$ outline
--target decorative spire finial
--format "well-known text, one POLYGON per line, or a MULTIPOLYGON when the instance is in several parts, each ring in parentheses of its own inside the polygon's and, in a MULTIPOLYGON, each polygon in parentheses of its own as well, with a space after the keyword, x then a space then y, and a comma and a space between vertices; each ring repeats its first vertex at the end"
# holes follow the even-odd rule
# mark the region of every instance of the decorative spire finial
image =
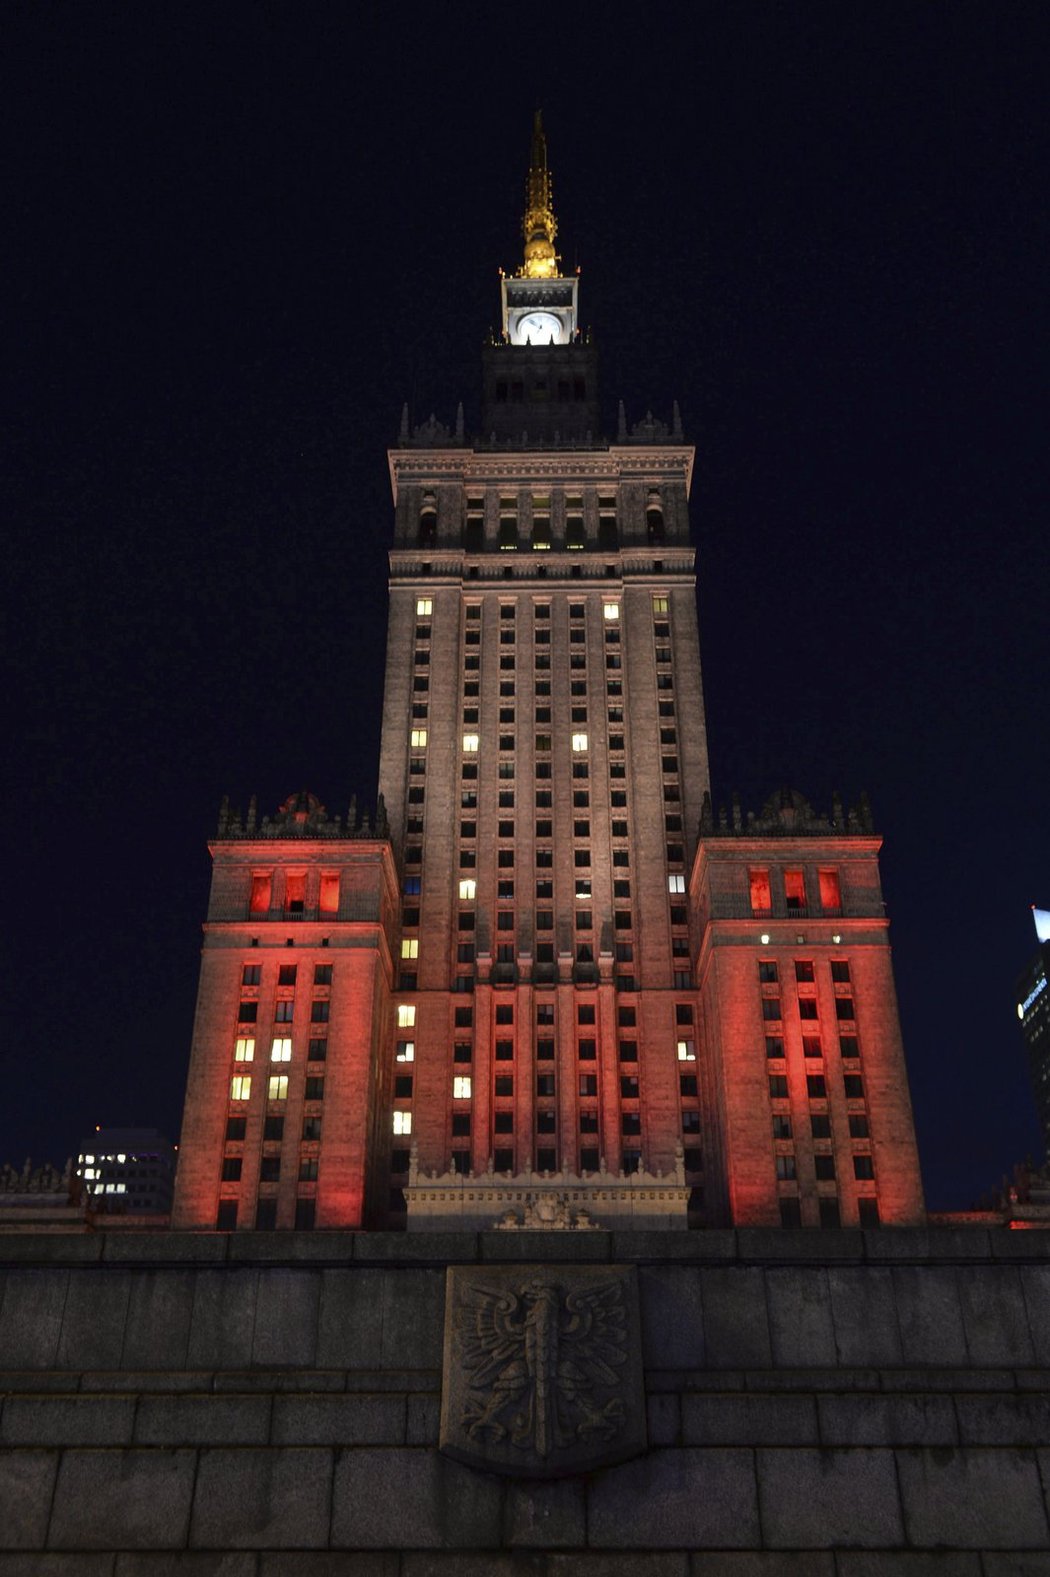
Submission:
POLYGON ((532 138, 530 167, 526 189, 526 207, 523 220, 524 262, 521 275, 528 278, 550 278, 558 276, 557 259, 553 244, 557 229, 552 205, 551 182, 547 164, 546 141, 542 123, 542 113, 538 108, 535 113, 532 138))

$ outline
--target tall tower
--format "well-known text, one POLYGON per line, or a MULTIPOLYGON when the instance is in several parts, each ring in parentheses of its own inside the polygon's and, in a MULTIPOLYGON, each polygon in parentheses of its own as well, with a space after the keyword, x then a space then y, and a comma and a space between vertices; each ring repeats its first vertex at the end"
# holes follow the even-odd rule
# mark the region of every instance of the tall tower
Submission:
POLYGON ((217 836, 173 1218, 182 1227, 338 1227, 406 1223, 411 1228, 507 1225, 869 1225, 921 1221, 923 1204, 874 834, 866 807, 819 815, 798 794, 779 793, 755 816, 711 810, 688 501, 694 454, 674 417, 601 433, 595 348, 578 323, 578 279, 560 273, 545 137, 537 115, 527 184, 522 268, 501 280, 502 333, 484 349, 480 435, 469 443, 462 422, 403 427, 389 460, 395 510, 377 822, 332 819, 312 796, 292 796, 273 819, 224 815, 217 836))
POLYGON ((578 323, 578 280, 559 272, 545 139, 537 114, 527 188, 522 268, 501 282, 504 332, 483 351, 482 437, 470 447, 431 425, 403 435, 389 462, 396 509, 380 777, 403 893, 395 1126, 394 1183, 406 1180, 412 1147, 425 1173, 675 1173, 701 1183, 705 1101, 696 1044, 698 998, 692 982, 686 886, 708 775, 688 500, 694 453, 677 426, 648 421, 610 441, 599 433, 596 352, 578 323))

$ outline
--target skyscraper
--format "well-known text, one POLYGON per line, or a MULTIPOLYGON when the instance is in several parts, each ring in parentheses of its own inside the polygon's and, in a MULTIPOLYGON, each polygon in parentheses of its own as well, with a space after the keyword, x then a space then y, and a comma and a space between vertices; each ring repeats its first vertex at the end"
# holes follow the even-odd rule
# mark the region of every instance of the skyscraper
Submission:
POLYGON ((346 1225, 401 1219, 407 1192, 409 1226, 522 1222, 538 1210, 565 1223, 723 1224, 821 1224, 919 1220, 922 1200, 873 834, 866 811, 817 816, 799 795, 778 794, 758 816, 715 817, 711 808, 688 503, 694 456, 677 416, 628 425, 621 405, 615 439, 601 435, 596 349, 578 322, 578 278, 560 273, 545 137, 537 114, 527 183, 522 268, 502 281, 502 333, 484 349, 480 433, 468 442, 462 420, 403 428, 389 459, 395 511, 380 771, 381 823, 347 828, 301 796, 262 829, 227 816, 220 829, 174 1216, 177 1225, 346 1225))
POLYGON ((1050 985, 1050 912, 1032 907, 1039 948, 1017 981, 1017 1014, 1028 1057, 1030 1077, 1044 1143, 1050 1154, 1050 985))

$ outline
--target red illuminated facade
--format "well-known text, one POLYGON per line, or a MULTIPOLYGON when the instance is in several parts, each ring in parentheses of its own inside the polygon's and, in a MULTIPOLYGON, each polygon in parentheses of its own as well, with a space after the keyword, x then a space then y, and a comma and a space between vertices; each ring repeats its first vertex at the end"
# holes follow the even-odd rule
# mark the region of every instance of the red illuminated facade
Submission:
POLYGON ((597 1177, 671 1179, 691 1224, 867 1224, 921 1220, 923 1206, 873 835, 864 815, 817 817, 795 796, 771 804, 758 819, 714 822, 711 811, 688 500, 694 455, 677 421, 619 422, 615 440, 599 433, 596 351, 577 326, 577 279, 558 275, 545 146, 537 124, 528 190, 525 267, 503 283, 503 333, 484 352, 480 437, 431 422, 403 432, 389 458, 395 510, 380 776, 389 836, 348 835, 311 802, 292 802, 264 829, 227 821, 212 849, 215 869, 173 1220, 182 1227, 401 1224, 424 1176, 450 1199, 472 1179, 558 1179, 578 1190, 597 1177), (244 1040, 254 1033, 254 1067, 240 1066, 244 1040))

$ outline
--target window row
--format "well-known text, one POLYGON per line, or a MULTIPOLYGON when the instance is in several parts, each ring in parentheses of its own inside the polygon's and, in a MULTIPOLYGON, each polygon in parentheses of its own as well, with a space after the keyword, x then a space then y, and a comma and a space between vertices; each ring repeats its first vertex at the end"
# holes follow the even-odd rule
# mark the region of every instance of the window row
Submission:
MULTIPOLYGON (((859 1100, 864 1098, 863 1080, 861 1074, 845 1073, 842 1078, 845 1097, 851 1100, 859 1100)), ((827 1099, 827 1080, 824 1074, 807 1074, 806 1078, 807 1094, 810 1099, 827 1099)), ((788 1095, 788 1080, 785 1074, 772 1074, 768 1076, 770 1097, 776 1099, 786 1099, 788 1095)))
MULTIPOLYGON (((232 1077, 230 1083, 230 1100, 236 1102, 250 1100, 252 1085, 252 1075, 237 1074, 232 1077)), ((289 1083, 289 1076, 285 1074, 269 1076, 267 1080, 267 1100, 272 1101, 283 1101, 288 1099, 289 1083)), ((304 1095, 306 1100, 323 1100, 325 1081, 323 1077, 315 1076, 307 1076, 304 1086, 304 1095)))
MULTIPOLYGON (((242 969, 242 985, 248 987, 257 987, 261 985, 263 965, 255 963, 244 965, 242 969)), ((283 964, 278 967, 277 985, 284 987, 296 985, 299 966, 295 964, 283 964)), ((319 986, 331 986, 333 973, 333 964, 315 964, 313 972, 313 984, 319 986)))
MULTIPOLYGON (((290 997, 279 999, 275 1002, 273 1020, 278 1023, 289 1023, 293 1021, 295 1004, 294 999, 290 997)), ((238 1012, 238 1024, 250 1024, 258 1022, 259 1002, 253 998, 240 1001, 238 1012)), ((310 1006, 310 1023, 327 1023, 330 1018, 330 1001, 327 997, 313 1000, 310 1006)))

